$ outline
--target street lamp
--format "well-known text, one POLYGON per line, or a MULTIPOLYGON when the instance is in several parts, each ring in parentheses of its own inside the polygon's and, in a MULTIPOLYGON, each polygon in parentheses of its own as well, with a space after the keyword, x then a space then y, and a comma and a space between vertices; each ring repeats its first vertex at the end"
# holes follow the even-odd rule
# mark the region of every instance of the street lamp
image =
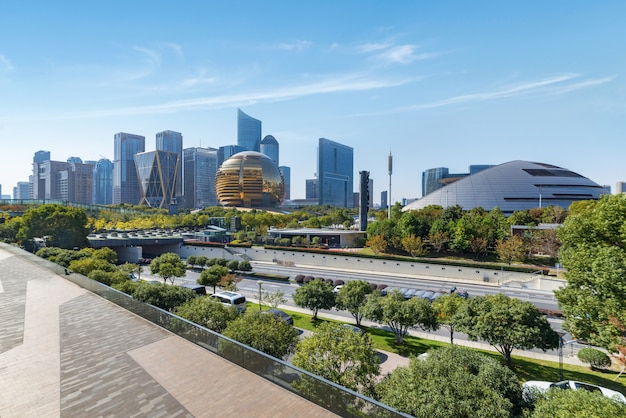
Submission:
POLYGON ((258 297, 259 303, 259 311, 263 310, 262 309, 262 287, 263 283, 260 279, 258 282, 259 293, 258 297))
POLYGON ((557 333, 559 337, 559 345, 558 349, 559 359, 559 381, 563 381, 563 336, 567 333, 563 331, 558 331, 557 333))

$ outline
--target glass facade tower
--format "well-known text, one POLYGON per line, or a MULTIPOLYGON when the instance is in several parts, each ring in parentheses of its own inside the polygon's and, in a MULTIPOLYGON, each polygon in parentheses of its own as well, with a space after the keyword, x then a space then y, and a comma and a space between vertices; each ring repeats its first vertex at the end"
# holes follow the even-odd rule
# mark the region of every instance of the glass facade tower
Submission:
POLYGON ((206 148, 195 147, 183 149, 184 178, 183 182, 184 200, 184 206, 191 209, 195 208, 199 209, 209 206, 217 206, 217 200, 215 186, 215 180, 217 169, 217 150, 212 148, 206 148))
POLYGON ((251 117, 238 109, 237 128, 237 145, 244 148, 248 151, 253 151, 260 152, 261 134, 262 125, 261 121, 251 117))
POLYGON ((137 176, 137 171, 135 167, 134 155, 145 151, 145 137, 138 135, 121 132, 114 135, 114 150, 113 173, 113 204, 127 203, 134 205, 138 205, 142 197, 137 176))
POLYGON ((169 152, 177 154, 180 160, 178 165, 177 182, 174 186, 175 197, 178 199, 182 199, 183 192, 182 179, 182 174, 183 166, 182 162, 183 144, 183 137, 181 133, 169 130, 156 133, 156 150, 169 152))
POLYGON ((93 170, 93 203, 107 205, 112 203, 113 179, 113 164, 109 159, 103 158, 96 163, 93 170))
POLYGON ((279 145, 276 139, 272 135, 268 135, 263 138, 260 144, 260 152, 264 154, 274 161, 274 163, 279 167, 279 145))
POLYGON ((325 138, 320 138, 318 148, 318 193, 319 205, 327 205, 338 207, 350 208, 354 207, 353 193, 353 179, 354 175, 353 162, 353 148, 325 138))

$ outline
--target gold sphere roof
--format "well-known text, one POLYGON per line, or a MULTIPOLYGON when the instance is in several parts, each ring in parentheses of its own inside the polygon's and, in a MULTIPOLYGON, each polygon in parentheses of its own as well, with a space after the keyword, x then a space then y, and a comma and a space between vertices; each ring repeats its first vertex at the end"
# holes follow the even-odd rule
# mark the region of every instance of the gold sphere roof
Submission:
POLYGON ((275 207, 280 205, 284 199, 285 189, 285 183, 282 174, 274 162, 267 155, 254 151, 245 151, 233 155, 222 163, 216 174, 216 190, 217 198, 221 205, 241 207, 275 207))

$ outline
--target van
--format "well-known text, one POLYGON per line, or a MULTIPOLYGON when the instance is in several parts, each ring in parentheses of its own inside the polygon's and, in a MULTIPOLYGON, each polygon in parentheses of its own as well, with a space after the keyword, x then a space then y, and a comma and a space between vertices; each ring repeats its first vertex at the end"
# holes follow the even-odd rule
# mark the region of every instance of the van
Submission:
POLYGON ((196 294, 198 294, 200 296, 206 295, 206 287, 201 285, 188 284, 184 284, 180 286, 193 290, 196 294))
POLYGON ((246 309, 246 299, 244 295, 238 293, 227 291, 221 291, 210 296, 215 298, 223 304, 227 306, 232 306, 236 308, 240 312, 244 312, 246 309))

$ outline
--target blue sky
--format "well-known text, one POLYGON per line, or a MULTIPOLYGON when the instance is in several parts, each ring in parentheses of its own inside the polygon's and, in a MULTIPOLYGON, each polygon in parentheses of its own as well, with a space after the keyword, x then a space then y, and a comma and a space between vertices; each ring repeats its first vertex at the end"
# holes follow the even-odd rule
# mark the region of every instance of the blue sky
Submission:
POLYGON ((146 151, 155 149, 155 133, 169 129, 183 133, 184 147, 236 144, 236 108, 263 121, 263 135, 272 134, 280 143, 280 164, 291 166, 292 198, 305 198, 305 179, 315 177, 317 138, 324 137, 353 147, 355 175, 366 169, 374 181, 374 201, 379 204, 381 191, 388 189, 387 156, 393 153, 392 200, 421 196, 421 174, 424 169, 445 166, 453 172, 466 172, 470 164, 497 164, 519 159, 545 162, 568 168, 604 185, 626 180, 626 82, 626 2, 540 1, 514 2, 329 1, 307 2, 285 1, 228 2, 194 1, 27 1, 5 2, 0 6, 0 178, 3 194, 10 194, 17 181, 28 181, 34 152, 49 149, 53 160, 64 161, 72 155, 86 160, 113 159, 113 134, 124 131, 146 136, 146 151))

